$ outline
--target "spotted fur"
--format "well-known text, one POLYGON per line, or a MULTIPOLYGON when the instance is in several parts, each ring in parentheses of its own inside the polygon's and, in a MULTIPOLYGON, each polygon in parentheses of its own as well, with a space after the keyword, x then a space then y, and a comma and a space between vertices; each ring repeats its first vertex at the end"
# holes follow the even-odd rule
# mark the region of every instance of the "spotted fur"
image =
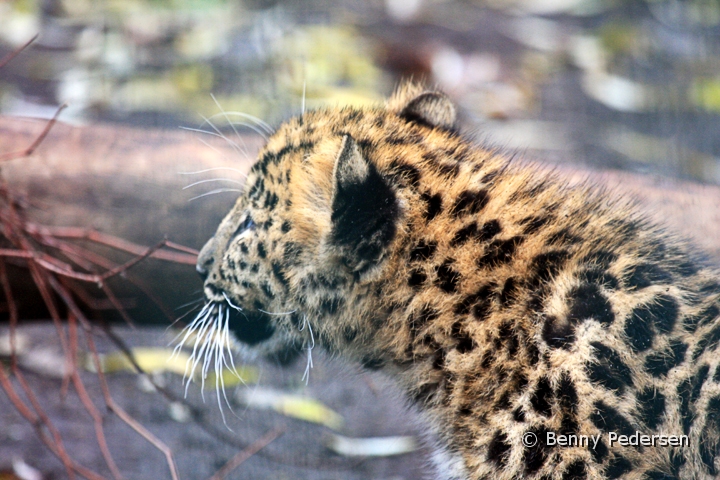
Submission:
POLYGON ((236 339, 249 351, 267 353, 316 341, 328 351, 390 374, 422 412, 435 446, 439 476, 450 479, 604 479, 717 478, 720 466, 720 275, 689 257, 688 248, 636 214, 632 206, 586 187, 569 187, 557 179, 508 162, 500 153, 476 146, 456 131, 454 105, 442 94, 409 83, 382 107, 329 109, 307 112, 282 124, 270 138, 248 176, 244 192, 201 253, 197 268, 204 277, 209 310, 222 308, 236 339), (689 447, 608 446, 607 432, 689 435, 689 447), (548 446, 546 433, 604 435, 595 448, 548 446), (522 440, 529 432, 539 437, 536 446, 524 446, 522 440))

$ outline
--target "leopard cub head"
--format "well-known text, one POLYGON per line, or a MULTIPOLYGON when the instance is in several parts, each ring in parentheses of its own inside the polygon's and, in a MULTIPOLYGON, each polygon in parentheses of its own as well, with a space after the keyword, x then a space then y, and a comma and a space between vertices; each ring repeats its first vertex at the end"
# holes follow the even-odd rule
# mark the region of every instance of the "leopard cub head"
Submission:
POLYGON ((444 95, 411 85, 401 90, 386 106, 372 109, 331 109, 308 112, 281 125, 269 139, 247 177, 243 193, 199 255, 197 269, 203 279, 207 304, 187 330, 197 332, 199 341, 216 341, 226 345, 237 340, 244 351, 256 354, 271 354, 292 346, 303 347, 360 327, 372 308, 378 285, 391 275, 395 247, 407 229, 405 219, 410 199, 403 193, 407 182, 399 182, 389 169, 391 159, 386 150, 390 137, 404 134, 404 130, 435 130, 449 135, 455 120, 455 108, 444 95))

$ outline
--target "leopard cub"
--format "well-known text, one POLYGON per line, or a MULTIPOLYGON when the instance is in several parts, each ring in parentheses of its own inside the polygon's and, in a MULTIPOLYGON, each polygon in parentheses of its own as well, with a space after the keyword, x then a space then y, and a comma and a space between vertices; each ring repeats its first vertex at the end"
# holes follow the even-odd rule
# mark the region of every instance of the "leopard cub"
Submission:
MULTIPOLYGON (((243 351, 266 354, 316 341, 330 352, 391 375, 422 413, 434 449, 435 478, 452 479, 711 479, 720 474, 720 275, 689 256, 687 247, 638 215, 625 201, 607 199, 589 187, 570 187, 554 177, 508 162, 500 153, 474 145, 456 130, 456 108, 444 94, 409 83, 378 108, 336 108, 307 112, 281 125, 270 138, 248 176, 242 195, 200 254, 197 268, 205 280, 206 306, 191 327, 227 339, 229 328, 243 351)), ((210 345, 204 352, 222 354, 222 344, 210 345)), ((221 342, 207 333, 199 342, 221 342)))

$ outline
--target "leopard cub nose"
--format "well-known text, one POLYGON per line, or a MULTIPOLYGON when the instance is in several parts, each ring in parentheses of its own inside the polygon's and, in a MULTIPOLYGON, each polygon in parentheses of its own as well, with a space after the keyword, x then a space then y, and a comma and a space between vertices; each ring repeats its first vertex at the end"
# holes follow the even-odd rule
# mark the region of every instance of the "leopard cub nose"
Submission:
POLYGON ((209 274, 209 271, 212 266, 214 262, 213 252, 214 248, 214 236, 205 244, 199 253, 196 265, 196 270, 204 282, 206 280, 209 274))
POLYGON ((203 281, 207 280, 208 274, 208 270, 199 264, 196 265, 196 270, 197 272, 200 276, 203 281))

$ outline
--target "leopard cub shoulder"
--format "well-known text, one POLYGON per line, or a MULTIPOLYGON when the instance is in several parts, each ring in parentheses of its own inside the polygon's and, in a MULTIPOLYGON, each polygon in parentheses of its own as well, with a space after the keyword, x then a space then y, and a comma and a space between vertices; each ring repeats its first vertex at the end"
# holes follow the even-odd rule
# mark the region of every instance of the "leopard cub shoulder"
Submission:
POLYGON ((316 342, 331 352, 391 375, 423 413, 436 451, 437 479, 510 479, 717 478, 720 467, 720 274, 691 259, 687 248, 639 216, 625 202, 608 199, 586 187, 570 187, 554 177, 510 163, 497 152, 475 145, 456 130, 456 109, 444 94, 409 83, 379 107, 323 109, 307 112, 280 125, 260 153, 239 199, 201 252, 197 268, 205 280, 207 304, 192 326, 206 332, 231 332, 244 351, 265 354, 316 342))

